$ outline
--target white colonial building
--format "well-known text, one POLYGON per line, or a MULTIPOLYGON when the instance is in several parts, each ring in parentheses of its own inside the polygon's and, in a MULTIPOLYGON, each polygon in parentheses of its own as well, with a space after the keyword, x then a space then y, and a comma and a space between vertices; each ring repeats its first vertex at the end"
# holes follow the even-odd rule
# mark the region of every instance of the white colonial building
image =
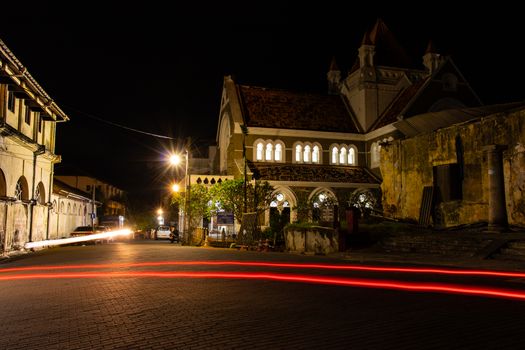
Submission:
POLYGON ((68 117, 36 81, 24 66, 0 39, 0 246, 3 253, 22 248, 26 242, 44 240, 50 236, 49 216, 52 208, 51 196, 53 185, 54 164, 60 162, 61 158, 55 154, 55 137, 56 123, 67 121, 68 117))

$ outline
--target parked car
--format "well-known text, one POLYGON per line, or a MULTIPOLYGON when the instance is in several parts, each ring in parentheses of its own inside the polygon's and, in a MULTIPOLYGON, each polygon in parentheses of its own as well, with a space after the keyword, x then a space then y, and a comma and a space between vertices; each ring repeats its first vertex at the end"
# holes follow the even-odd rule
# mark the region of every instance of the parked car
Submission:
MULTIPOLYGON (((91 226, 80 226, 76 228, 75 229, 75 230, 70 233, 70 237, 79 237, 84 236, 101 233, 108 231, 108 228, 104 226, 95 226, 95 230, 93 232, 93 227, 91 226)), ((98 242, 99 243, 106 241, 107 243, 108 239, 98 239, 91 242, 95 244, 98 242)))
POLYGON ((165 225, 161 225, 160 227, 159 225, 155 231, 155 236, 153 237, 157 240, 158 239, 170 239, 170 235, 171 231, 169 226, 165 225))

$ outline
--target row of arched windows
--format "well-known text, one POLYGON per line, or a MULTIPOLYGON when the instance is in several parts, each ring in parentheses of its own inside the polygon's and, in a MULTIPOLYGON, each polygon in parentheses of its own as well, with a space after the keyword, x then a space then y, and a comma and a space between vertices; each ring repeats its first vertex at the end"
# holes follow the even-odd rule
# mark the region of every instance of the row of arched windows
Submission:
POLYGON ((78 209, 76 204, 74 204, 72 208, 71 203, 67 203, 67 211, 66 208, 65 204, 63 201, 60 203, 60 207, 57 206, 57 202, 55 199, 52 204, 53 204, 53 209, 56 213, 74 215, 82 215, 86 216, 87 214, 87 207, 85 206, 80 205, 79 204, 78 209))
MULTIPOLYGON (((254 145, 254 160, 261 162, 285 162, 285 146, 282 141, 264 140, 257 140, 254 145)), ((295 142, 292 149, 293 153, 293 163, 322 164, 322 147, 319 143, 301 142, 295 142)), ((330 145, 330 164, 345 165, 357 166, 357 147, 353 145, 337 144, 330 145)))
MULTIPOLYGON (((29 187, 26 178, 22 175, 18 180, 15 186, 13 196, 17 201, 30 201, 29 187)), ((33 197, 37 202, 39 204, 45 204, 45 189, 43 183, 39 182, 35 189, 35 192, 33 197)), ((7 185, 5 176, 2 170, 0 168, 0 197, 8 197, 7 185)))

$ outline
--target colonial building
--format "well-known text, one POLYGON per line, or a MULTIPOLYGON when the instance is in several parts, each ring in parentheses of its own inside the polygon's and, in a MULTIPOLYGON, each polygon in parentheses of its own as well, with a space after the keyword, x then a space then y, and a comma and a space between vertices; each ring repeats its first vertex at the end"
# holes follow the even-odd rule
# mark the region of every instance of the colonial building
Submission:
POLYGON ((422 223, 446 226, 484 222, 488 222, 490 231, 506 230, 508 223, 525 227, 525 103, 517 102, 508 104, 433 112, 421 115, 405 120, 414 126, 406 130, 406 139, 396 140, 383 147, 381 158, 383 208, 387 214, 394 217, 418 220, 422 223), (440 127, 447 124, 449 120, 460 120, 463 122, 447 127, 440 127), (429 193, 425 204, 424 188, 429 193))
POLYGON ((126 208, 123 202, 123 199, 125 192, 115 186, 91 176, 81 175, 56 175, 55 177, 64 183, 81 191, 91 194, 92 199, 94 191, 94 199, 102 203, 98 216, 126 216, 126 208))
POLYGON ((54 164, 60 162, 60 156, 55 154, 55 137, 56 123, 67 121, 68 117, 36 81, 24 66, 0 39, 0 243, 2 253, 22 248, 26 242, 43 240, 50 236, 49 218, 51 207, 51 196, 53 185, 54 164))
POLYGON ((53 182, 53 189, 49 222, 48 239, 56 239, 65 237, 69 237, 71 232, 78 226, 90 226, 94 224, 93 218, 91 215, 101 203, 97 201, 93 201, 89 193, 84 192, 70 186, 55 178, 53 182))
MULTIPOLYGON (((411 117, 428 112, 435 112, 448 109, 480 106, 481 102, 457 68, 450 57, 441 57, 430 42, 419 63, 410 58, 383 22, 379 19, 370 31, 365 32, 354 63, 344 78, 334 59, 327 74, 328 94, 317 94, 238 84, 230 75, 224 78, 217 137, 219 169, 221 173, 239 177, 244 175, 243 147, 246 154, 249 179, 267 180, 276 188, 276 198, 271 207, 290 215, 290 220, 301 219, 301 209, 307 208, 310 218, 319 221, 332 221, 334 208, 357 204, 373 207, 379 198, 382 175, 379 167, 381 144, 405 137, 400 130, 413 127, 411 117)), ((445 121, 450 125, 457 121, 453 119, 445 121)))

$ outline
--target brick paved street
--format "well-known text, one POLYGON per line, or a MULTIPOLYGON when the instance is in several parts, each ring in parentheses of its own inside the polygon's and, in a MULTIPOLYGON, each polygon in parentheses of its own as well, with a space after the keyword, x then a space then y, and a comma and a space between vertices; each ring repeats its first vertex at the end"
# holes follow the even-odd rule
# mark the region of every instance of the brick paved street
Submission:
MULTIPOLYGON (((350 349, 514 349, 521 348, 525 337, 525 302, 501 299, 434 293, 420 293, 375 289, 259 280, 132 277, 0 280, 0 349, 299 349, 350 349)), ((0 271, 15 267, 69 264, 99 264, 179 260, 186 261, 218 260, 312 262, 345 263, 333 259, 277 253, 241 252, 234 250, 181 247, 164 242, 146 242, 128 244, 124 243, 81 247, 66 247, 44 250, 0 265, 0 271)), ((191 266, 129 267, 99 269, 89 268, 66 271, 25 271, 16 274, 53 273, 88 271, 109 273, 113 271, 270 271, 266 268, 191 266)), ((378 278, 370 273, 282 270, 272 269, 274 273, 304 273, 365 278, 378 278)), ((525 289, 522 279, 505 279, 488 284, 509 289, 525 289)), ((480 278, 447 278, 438 281, 480 284, 480 278)), ((428 278, 403 276, 405 280, 420 280, 428 278)), ((0 277, 15 273, 3 271, 0 277)), ((389 279, 402 278, 388 274, 389 279)))

